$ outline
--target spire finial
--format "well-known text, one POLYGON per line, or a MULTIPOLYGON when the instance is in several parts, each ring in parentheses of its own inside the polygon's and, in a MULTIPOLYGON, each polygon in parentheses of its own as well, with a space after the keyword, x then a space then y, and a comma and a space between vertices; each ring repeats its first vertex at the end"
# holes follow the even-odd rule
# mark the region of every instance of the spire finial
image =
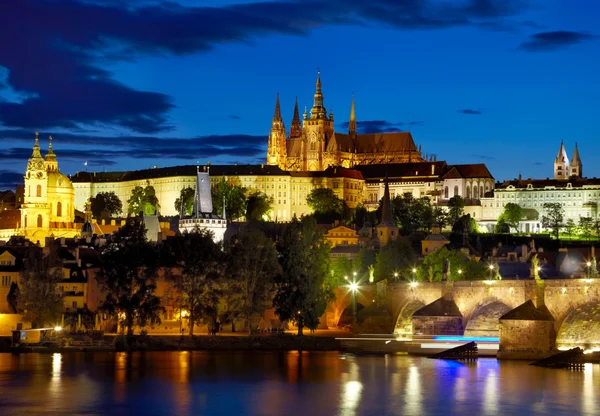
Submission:
POLYGON ((35 132, 35 145, 38 146, 39 144, 39 132, 35 132))
POLYGON ((53 140, 52 136, 49 136, 49 150, 48 154, 53 154, 53 140))
POLYGON ((292 122, 290 130, 290 138, 296 138, 301 137, 302 133, 302 129, 299 116, 298 105, 298 97, 296 96, 292 122))
POLYGON ((354 95, 354 91, 352 94, 351 107, 351 111, 349 125, 348 124, 349 131, 349 135, 351 136, 355 136, 356 134, 357 127, 356 123, 355 108, 354 95))

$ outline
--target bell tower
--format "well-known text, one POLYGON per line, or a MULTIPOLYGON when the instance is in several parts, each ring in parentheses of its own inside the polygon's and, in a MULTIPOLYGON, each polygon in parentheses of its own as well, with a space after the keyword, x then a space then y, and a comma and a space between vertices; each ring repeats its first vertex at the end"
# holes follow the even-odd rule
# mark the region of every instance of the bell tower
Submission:
POLYGON ((563 141, 562 141, 556 158, 554 164, 554 179, 568 179, 570 175, 570 165, 569 161, 564 145, 563 141))
POLYGON ((24 179, 24 200, 21 209, 21 228, 25 230, 26 236, 41 228, 48 228, 49 224, 47 194, 47 171, 45 161, 41 154, 39 143, 39 133, 36 132, 32 155, 29 159, 24 179))
POLYGON ((326 109, 323 103, 322 85, 319 70, 317 80, 313 106, 310 112, 310 118, 304 120, 304 135, 306 143, 305 147, 306 157, 306 164, 305 169, 310 171, 323 170, 327 168, 323 162, 323 154, 329 140, 333 135, 334 130, 333 123, 333 113, 328 117, 326 109))
POLYGON ((287 166, 287 147, 285 126, 281 114, 279 96, 279 94, 277 94, 274 117, 273 117, 271 130, 269 136, 267 156, 267 165, 276 165, 285 170, 287 166))
POLYGON ((573 176, 581 178, 582 176, 582 162, 579 154, 578 147, 577 143, 576 143, 570 167, 570 176, 573 176))

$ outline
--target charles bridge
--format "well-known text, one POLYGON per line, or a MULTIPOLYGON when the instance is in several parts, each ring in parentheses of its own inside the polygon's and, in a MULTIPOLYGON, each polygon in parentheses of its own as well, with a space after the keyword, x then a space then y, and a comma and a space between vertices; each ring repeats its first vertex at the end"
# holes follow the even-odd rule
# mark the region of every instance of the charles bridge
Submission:
MULTIPOLYGON (((430 335, 454 335, 500 337, 500 354, 509 357, 513 354, 537 356, 556 348, 582 347, 586 350, 600 350, 600 279, 563 279, 541 280, 523 280, 497 280, 473 281, 376 283, 361 286, 357 292, 357 306, 358 314, 357 331, 364 333, 393 333, 400 339, 408 339, 417 334, 430 335)), ((328 324, 338 324, 352 315, 352 295, 349 290, 340 289, 328 315, 328 324)))

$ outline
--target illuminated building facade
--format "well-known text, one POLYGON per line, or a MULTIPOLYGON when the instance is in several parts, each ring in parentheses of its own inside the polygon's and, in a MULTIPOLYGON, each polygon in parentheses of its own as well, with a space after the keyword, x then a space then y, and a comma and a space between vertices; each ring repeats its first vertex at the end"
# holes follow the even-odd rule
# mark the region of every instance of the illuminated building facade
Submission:
POLYGON ((295 171, 321 171, 333 166, 339 166, 350 168, 356 165, 420 162, 425 160, 421 157, 421 149, 416 146, 410 132, 373 133, 361 134, 357 133, 357 124, 354 97, 352 99, 349 125, 347 133, 336 132, 334 128, 334 115, 331 110, 328 115, 324 103, 320 73, 316 83, 313 106, 309 114, 305 108, 301 125, 296 99, 291 127, 288 136, 281 114, 279 96, 277 96, 275 110, 268 142, 267 165, 279 166, 282 170, 295 171))

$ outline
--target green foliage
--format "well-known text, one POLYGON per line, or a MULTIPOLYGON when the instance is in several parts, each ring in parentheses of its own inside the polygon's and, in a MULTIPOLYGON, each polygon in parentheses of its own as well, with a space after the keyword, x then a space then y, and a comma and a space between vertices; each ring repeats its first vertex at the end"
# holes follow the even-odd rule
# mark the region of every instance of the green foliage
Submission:
POLYGON ((369 267, 375 263, 375 252, 368 248, 363 247, 357 256, 353 258, 341 257, 332 262, 332 269, 334 278, 338 284, 345 284, 349 281, 355 281, 363 283, 367 283, 369 280, 369 267))
POLYGON ((148 184, 146 187, 137 186, 133 189, 130 197, 127 202, 128 206, 128 215, 132 215, 136 216, 143 212, 146 215, 155 215, 158 209, 160 208, 154 187, 148 184))
POLYGON ((183 215, 188 216, 193 214, 193 207, 195 192, 191 187, 185 187, 180 192, 180 196, 175 200, 174 205, 175 210, 180 214, 182 210, 182 200, 183 202, 183 215))
POLYGON ((510 226, 506 223, 502 217, 501 216, 498 220, 497 224, 495 225, 494 232, 497 234, 503 234, 510 233, 510 226))
POLYGON ((174 277, 174 285, 180 295, 178 301, 180 311, 188 311, 189 335, 192 336, 196 322, 203 317, 210 324, 216 322, 219 301, 223 294, 222 282, 224 271, 224 258, 220 244, 215 243, 210 232, 200 229, 177 236, 172 242, 173 252, 175 257, 175 261, 179 266, 181 271, 180 275, 174 277))
POLYGON ((458 221, 454 223, 453 232, 458 233, 469 233, 469 234, 478 232, 478 227, 475 219, 470 216, 470 214, 467 214, 460 217, 458 221))
POLYGON ((443 229, 446 224, 448 224, 449 219, 448 218, 448 214, 445 210, 438 206, 436 206, 432 208, 432 225, 436 225, 437 226, 441 229, 443 229))
MULTIPOLYGON (((409 235, 416 231, 424 231, 429 230, 434 220, 432 207, 429 198, 423 197, 417 199, 410 193, 406 193, 391 200, 392 210, 394 221, 403 235, 409 235)), ((383 200, 381 200, 380 205, 382 204, 383 200)))
POLYGON ((576 226, 575 221, 571 218, 569 218, 565 223, 564 227, 567 235, 570 236, 572 236, 576 226))
POLYGON ((266 194, 261 192, 257 192, 250 195, 247 200, 246 205, 246 221, 264 221, 265 219, 269 219, 271 215, 272 207, 274 201, 272 197, 267 196, 266 194))
POLYGON ((462 197, 457 195, 449 199, 448 204, 447 220, 448 224, 452 226, 462 217, 464 212, 465 202, 462 197))
POLYGON ((122 326, 127 329, 128 338, 132 336, 134 326, 144 327, 149 324, 161 323, 160 314, 163 310, 159 298, 155 295, 157 275, 156 253, 153 247, 146 241, 146 230, 143 224, 132 221, 117 231, 112 242, 103 250, 101 266, 97 276, 98 283, 107 295, 101 306, 102 309, 116 316, 122 326))
POLYGON ((226 214, 228 219, 236 220, 245 215, 246 211, 246 196, 245 198, 246 189, 222 178, 219 182, 216 183, 212 191, 213 209, 218 215, 223 215, 223 201, 225 201, 226 214))
POLYGON ((518 204, 512 203, 507 203, 504 207, 504 212, 499 216, 499 221, 501 220, 505 223, 512 229, 516 230, 523 216, 523 210, 518 204))
POLYGON ((331 222, 348 218, 350 213, 345 201, 337 197, 332 189, 326 188, 314 188, 307 197, 307 204, 312 211, 317 221, 322 223, 331 222))
POLYGON ((330 247, 323 237, 322 233, 317 229, 315 219, 311 217, 304 217, 300 220, 294 217, 287 227, 277 246, 279 253, 281 272, 277 280, 277 290, 273 301, 276 311, 282 321, 292 320, 296 322, 300 336, 303 328, 316 329, 328 303, 334 299, 335 278, 331 272, 331 265, 329 255, 330 247))
POLYGON ((579 220, 579 230, 584 239, 585 239, 589 240, 593 232, 594 221, 593 218, 589 217, 580 217, 579 220))
POLYGON ((409 239, 405 237, 399 237, 398 239, 390 241, 386 246, 382 247, 376 257, 376 261, 374 269, 374 274, 375 282, 386 279, 395 280, 401 277, 406 277, 411 275, 411 270, 414 266, 416 261, 416 256, 409 239))
POLYGON ((50 326, 54 327, 59 322, 63 309, 63 296, 58 290, 57 284, 62 280, 62 262, 59 256, 57 247, 51 245, 49 253, 45 256, 42 249, 36 246, 32 246, 27 249, 24 259, 24 269, 21 275, 19 283, 18 309, 23 311, 25 320, 32 323, 32 328, 38 328, 50 326))
POLYGON ((564 209, 561 203, 546 203, 543 205, 545 212, 542 218, 542 227, 550 230, 557 240, 559 238, 560 229, 564 227, 563 221, 564 219, 564 209))
POLYGON ((99 218, 104 210, 108 211, 110 216, 115 216, 120 214, 122 210, 122 202, 115 193, 111 191, 112 192, 104 192, 98 193, 95 197, 90 199, 91 205, 91 210, 94 217, 99 218))
POLYGON ((420 280, 425 280, 430 282, 443 280, 444 272, 448 275, 448 280, 485 280, 486 267, 484 263, 471 261, 461 251, 448 250, 445 246, 435 250, 425 258, 423 262, 418 268, 417 275, 420 280))
POLYGON ((523 218, 527 220, 538 220, 539 218, 539 213, 536 209, 530 208, 523 208, 523 218))
POLYGON ((226 244, 225 249, 228 261, 226 298, 231 319, 239 315, 249 320, 251 315, 256 312, 262 314, 269 306, 273 296, 274 286, 274 280, 279 268, 277 254, 273 241, 258 229, 250 228, 239 232, 234 239, 226 244))

